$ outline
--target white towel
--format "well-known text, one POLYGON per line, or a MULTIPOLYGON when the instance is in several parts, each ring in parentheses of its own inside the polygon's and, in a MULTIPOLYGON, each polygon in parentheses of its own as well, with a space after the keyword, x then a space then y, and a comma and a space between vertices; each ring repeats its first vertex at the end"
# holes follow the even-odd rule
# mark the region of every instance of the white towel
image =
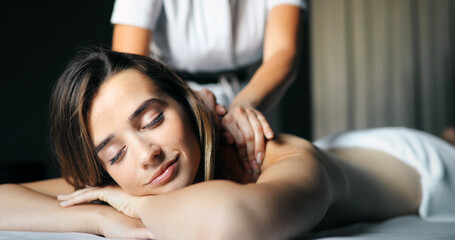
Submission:
POLYGON ((422 193, 423 193, 421 205, 419 209, 419 214, 424 220, 444 222, 455 221, 455 148, 442 140, 430 134, 415 130, 398 127, 391 127, 387 128, 383 128, 353 131, 333 135, 326 137, 314 142, 316 146, 322 149, 353 147, 361 147, 379 150, 387 153, 397 158, 416 169, 421 177, 422 193))

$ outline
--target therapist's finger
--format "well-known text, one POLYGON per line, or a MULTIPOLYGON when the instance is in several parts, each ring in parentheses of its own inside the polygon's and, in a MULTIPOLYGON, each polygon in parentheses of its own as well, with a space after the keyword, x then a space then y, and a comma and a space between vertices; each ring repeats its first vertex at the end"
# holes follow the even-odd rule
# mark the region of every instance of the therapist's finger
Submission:
POLYGON ((209 110, 216 127, 217 128, 219 128, 221 124, 220 121, 220 117, 218 113, 219 109, 221 105, 217 104, 216 100, 216 96, 209 90, 204 88, 196 92, 200 99, 202 99, 202 100, 209 110))
POLYGON ((216 99, 215 95, 209 90, 204 88, 196 92, 197 94, 204 103, 209 109, 211 112, 215 112, 216 104, 216 99))
MULTIPOLYGON (((252 174, 252 170, 249 164, 248 156, 247 154, 246 147, 242 132, 241 131, 238 127, 237 123, 231 113, 227 113, 222 119, 221 122, 224 129, 231 135, 232 139, 236 146, 236 151, 240 161, 241 161, 241 165, 244 169, 246 171, 252 174)), ((227 133, 226 136, 228 136, 227 133)))
POLYGON ((255 113, 262 126, 264 134, 265 137, 270 140, 274 138, 274 133, 271 127, 266 119, 263 114, 259 111, 255 109, 252 110, 255 112, 255 113))
POLYGON ((246 120, 246 116, 239 115, 241 111, 237 109, 233 111, 226 114, 221 121, 223 127, 227 132, 231 134, 236 146, 238 156, 242 166, 248 173, 253 173, 253 170, 250 164, 250 159, 248 155, 247 147, 247 143, 245 139, 244 133, 242 131, 242 127, 239 121, 246 120), (235 112, 237 115, 234 115, 235 112))
POLYGON ((257 164, 261 164, 263 160, 264 156, 265 148, 265 142, 264 133, 261 122, 259 121, 255 111, 248 111, 248 118, 250 122, 250 124, 253 130, 254 136, 254 156, 255 156, 254 160, 257 164))
POLYGON ((229 145, 234 144, 235 142, 233 137, 231 133, 224 131, 223 133, 222 131, 223 138, 226 144, 227 143, 229 145))
POLYGON ((223 105, 219 104, 217 104, 216 109, 217 114, 221 117, 223 117, 226 113, 227 115, 227 111, 226 109, 223 105))
POLYGON ((237 127, 241 130, 245 144, 248 160, 253 170, 257 173, 259 172, 259 167, 258 169, 257 164, 251 163, 256 160, 255 159, 254 152, 254 133, 249 120, 248 117, 248 113, 250 110, 242 107, 238 107, 234 109, 234 115, 237 122, 237 127))
POLYGON ((227 113, 222 119, 221 122, 224 129, 231 134, 236 145, 238 155, 239 155, 240 159, 248 158, 247 153, 246 155, 246 150, 244 150, 245 146, 245 142, 244 139, 243 134, 239 128, 238 127, 237 123, 234 118, 234 117, 231 113, 227 113))

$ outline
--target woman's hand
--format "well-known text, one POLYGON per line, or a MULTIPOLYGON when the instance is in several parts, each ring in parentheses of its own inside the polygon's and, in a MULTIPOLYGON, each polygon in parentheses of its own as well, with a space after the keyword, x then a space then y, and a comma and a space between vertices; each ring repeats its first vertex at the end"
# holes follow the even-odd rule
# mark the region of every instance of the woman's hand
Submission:
POLYGON ((74 192, 70 194, 60 195, 56 198, 61 201, 61 206, 66 207, 73 206, 79 204, 92 202, 98 200, 104 201, 117 210, 132 218, 139 218, 137 211, 138 202, 141 197, 131 195, 122 190, 119 186, 108 186, 104 187, 88 187, 74 192))
POLYGON ((260 165, 264 161, 265 145, 265 139, 271 140, 274 136, 274 134, 268 122, 261 112, 251 107, 231 106, 230 111, 225 114, 221 121, 222 127, 231 134, 236 145, 238 154, 243 166, 251 173, 252 169, 256 174, 260 173, 260 165))
POLYGON ((141 220, 129 217, 123 214, 108 206, 105 206, 110 209, 102 212, 100 221, 99 222, 98 230, 100 234, 108 238, 131 239, 155 239, 154 235, 147 229, 141 220))

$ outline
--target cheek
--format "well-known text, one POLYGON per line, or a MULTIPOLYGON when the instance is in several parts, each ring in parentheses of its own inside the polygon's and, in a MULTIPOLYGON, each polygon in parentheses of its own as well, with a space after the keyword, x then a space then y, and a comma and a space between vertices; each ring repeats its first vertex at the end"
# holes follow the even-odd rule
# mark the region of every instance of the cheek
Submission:
POLYGON ((187 127, 187 130, 184 135, 184 140, 187 144, 188 143, 186 147, 188 148, 189 154, 190 162, 194 169, 196 172, 201 163, 201 150, 199 145, 199 141, 195 132, 196 131, 191 130, 191 128, 187 127))
POLYGON ((120 187, 127 192, 135 192, 136 190, 137 185, 135 183, 136 177, 135 179, 136 174, 133 173, 129 170, 124 168, 118 167, 114 168, 116 169, 110 169, 107 171, 109 174, 120 187))

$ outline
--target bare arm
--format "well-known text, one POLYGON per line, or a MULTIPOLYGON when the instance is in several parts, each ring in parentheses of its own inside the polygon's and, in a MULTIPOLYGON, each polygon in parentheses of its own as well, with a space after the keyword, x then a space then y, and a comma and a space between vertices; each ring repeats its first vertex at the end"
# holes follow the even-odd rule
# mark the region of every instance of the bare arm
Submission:
POLYGON ((0 226, 0 230, 15 231, 36 231, 59 232, 81 232, 105 235, 105 236, 121 238, 133 238, 138 237, 147 238, 152 236, 150 232, 146 230, 141 221, 126 216, 111 207, 97 204, 85 204, 77 206, 73 208, 62 208, 57 200, 55 196, 59 194, 71 193, 75 189, 64 180, 62 178, 22 184, 6 184, 0 185, 0 226))
POLYGON ((82 205, 68 211, 60 207, 56 198, 48 195, 39 193, 22 186, 11 184, 0 185, 0 213, 5 217, 0 218, 0 230, 45 231, 56 231, 58 232, 71 231, 93 233, 98 233, 96 224, 84 224, 84 222, 94 222, 96 214, 94 211, 94 206, 82 205))
POLYGON ((118 210, 132 217, 141 219, 145 226, 159 239, 287 239, 309 230, 319 223, 331 205, 338 200, 346 191, 343 173, 338 166, 307 141, 291 136, 280 135, 274 140, 268 143, 266 157, 263 166, 263 172, 256 183, 243 185, 223 180, 217 180, 195 184, 169 193, 155 196, 131 196, 118 187, 89 188, 75 192, 60 199, 65 206, 72 206, 98 199, 105 201, 118 210))
POLYGON ((299 15, 301 11, 299 7, 287 5, 283 5, 273 8, 267 21, 264 42, 264 51, 263 62, 248 84, 236 97, 230 105, 228 113, 223 117, 222 124, 223 128, 232 134, 235 143, 241 160, 245 163, 247 170, 249 165, 258 174, 260 170, 259 164, 262 163, 264 157, 265 145, 264 137, 272 140, 274 133, 262 113, 267 111, 279 101, 291 83, 294 77, 295 61, 297 53, 297 42, 299 15))
POLYGON ((212 181, 190 186, 186 188, 166 194, 141 198, 138 203, 137 211, 139 216, 147 227, 159 238, 182 239, 286 239, 308 230, 317 224, 322 218, 332 200, 332 194, 327 173, 324 166, 317 160, 311 144, 297 141, 291 146, 277 142, 268 145, 268 152, 263 167, 264 171, 256 184, 242 185, 227 181, 212 181))
POLYGON ((267 22, 264 40, 263 58, 263 62, 248 84, 237 96, 231 104, 230 109, 236 106, 252 107, 262 111, 266 111, 276 104, 290 84, 292 79, 290 76, 294 68, 294 64, 297 50, 297 39, 300 8, 295 6, 283 5, 272 9, 267 22))
POLYGON ((65 194, 75 191, 74 187, 65 180, 62 178, 57 178, 55 179, 43 180, 39 181, 19 184, 21 186, 38 193, 55 197, 60 194, 65 194))
POLYGON ((152 32, 146 29, 128 25, 124 25, 116 24, 114 27, 112 43, 112 50, 122 52, 130 53, 147 56, 150 56, 150 51, 149 44, 152 39, 152 32))

